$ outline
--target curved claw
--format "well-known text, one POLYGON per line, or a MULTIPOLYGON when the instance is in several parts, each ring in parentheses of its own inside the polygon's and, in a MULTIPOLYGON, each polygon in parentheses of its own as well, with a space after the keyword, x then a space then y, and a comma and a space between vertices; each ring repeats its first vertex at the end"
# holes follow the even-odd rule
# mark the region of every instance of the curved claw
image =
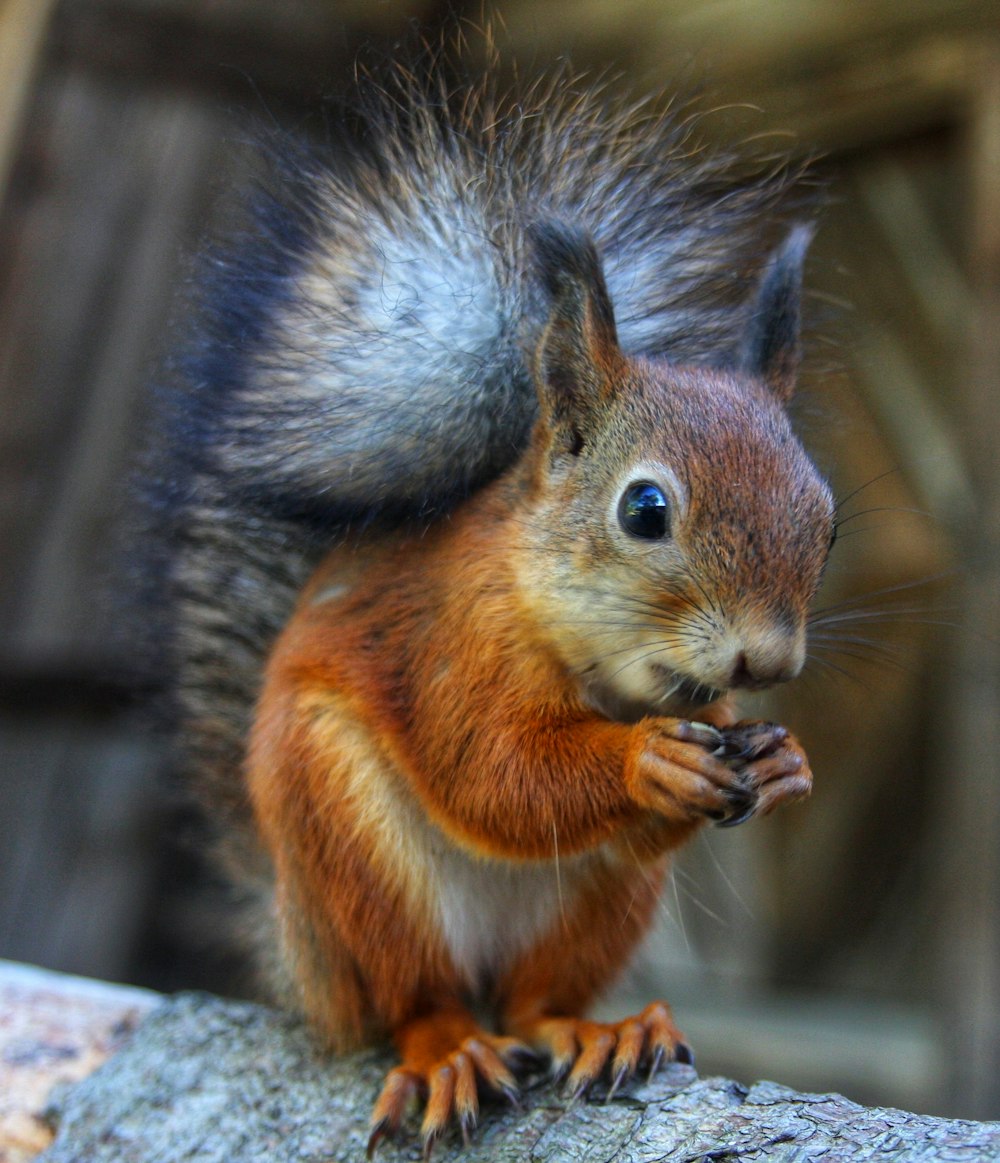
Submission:
POLYGON ((594 1079, 590 1078, 583 1078, 575 1088, 569 1091, 568 1096, 568 1105, 571 1108, 587 1095, 590 1087, 593 1083, 594 1079))
POLYGON ((758 805, 756 799, 742 810, 732 815, 726 816, 715 821, 715 826, 721 828, 729 828, 737 826, 748 821, 756 814, 758 805))
POLYGON ((575 1102, 586 1094, 592 1084, 600 1077, 617 1044, 617 1033, 615 1029, 599 1023, 582 1021, 577 1024, 576 1035, 579 1047, 579 1054, 567 1082, 571 1092, 571 1102, 575 1102))
POLYGON ((610 1103, 621 1085, 629 1076, 630 1072, 627 1066, 623 1065, 618 1068, 613 1078, 607 1094, 605 1098, 605 1103, 610 1103))
POLYGON ((771 754, 783 745, 789 735, 788 729, 778 724, 760 721, 749 721, 739 723, 723 731, 723 756, 725 760, 753 761, 771 754))
POLYGON ((521 1097, 519 1089, 515 1086, 510 1086, 502 1085, 497 1088, 512 1108, 519 1111, 522 1109, 521 1097))
POLYGON ((470 1144, 472 1135, 478 1125, 478 1116, 466 1112, 459 1116, 459 1126, 463 1141, 463 1143, 467 1148, 470 1144))
POLYGON ((382 1138, 389 1132, 390 1128, 389 1120, 384 1118, 375 1124, 371 1129, 366 1149, 366 1159, 372 1160, 378 1145, 382 1138))
POLYGON ((652 1056, 649 1069, 647 1076, 647 1083, 652 1081, 655 1076, 659 1071, 666 1057, 663 1048, 658 1046, 655 1050, 652 1056))

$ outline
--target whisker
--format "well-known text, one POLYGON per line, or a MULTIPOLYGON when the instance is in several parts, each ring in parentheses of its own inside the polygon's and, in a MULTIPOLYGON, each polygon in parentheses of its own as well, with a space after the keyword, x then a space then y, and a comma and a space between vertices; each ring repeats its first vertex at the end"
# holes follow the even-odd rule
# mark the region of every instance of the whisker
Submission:
MULTIPOLYGON (((650 647, 647 652, 626 663, 609 678, 613 677, 627 669, 634 662, 640 662, 657 653, 663 652, 679 643, 685 643, 687 639, 679 639, 675 642, 665 641, 650 647)), ((597 661, 602 662, 632 651, 638 649, 636 643, 629 643, 618 648, 603 652, 597 661)))
POLYGON ((839 534, 840 529, 847 524, 861 517, 879 513, 906 514, 920 516, 932 520, 938 520, 937 515, 927 510, 904 506, 874 506, 869 508, 857 511, 839 520, 835 520, 834 524, 839 534))
MULTIPOLYGON (((686 952, 690 954, 692 949, 684 918, 684 911, 680 898, 676 874, 676 866, 672 861, 667 872, 676 909, 676 923, 681 933, 686 952)), ((665 915, 672 920, 672 916, 663 903, 662 907, 665 915)))
MULTIPOLYGON (((669 612, 668 616, 688 627, 699 624, 710 633, 717 633, 720 627, 715 618, 699 606, 693 605, 686 605, 683 610, 669 612)), ((630 600, 626 596, 625 601, 639 611, 651 613, 656 621, 658 610, 662 611, 662 607, 657 607, 640 599, 630 600)))
MULTIPOLYGON (((636 665, 650 658, 667 651, 665 646, 658 645, 628 661, 608 676, 609 680, 614 679, 625 671, 631 666, 636 665)), ((676 685, 671 687, 669 694, 673 694, 680 685, 681 680, 678 676, 676 685)), ((624 651, 612 652, 613 653, 623 653, 624 651)))
MULTIPOLYGON (((915 673, 915 668, 903 659, 888 651, 880 653, 876 651, 866 652, 856 647, 845 647, 841 648, 826 648, 828 652, 871 665, 888 665, 907 673, 915 673)), ((810 655, 818 661, 830 661, 827 659, 822 659, 814 655, 810 655)))
MULTIPOLYGON (((625 841, 627 849, 633 860, 640 877, 647 887, 653 889, 655 898, 659 899, 659 894, 656 890, 656 886, 635 850, 630 838, 626 836, 625 841)), ((630 915, 639 890, 636 888, 630 900, 622 918, 622 928, 630 915)))
POLYGON ((565 931, 568 931, 568 926, 563 893, 560 858, 559 852, 557 822, 553 814, 552 823, 553 845, 553 858, 560 917, 565 931))
POLYGON ((742 897, 731 879, 727 874, 714 851, 708 832, 702 831, 700 837, 703 848, 707 851, 718 873, 726 887, 730 891, 749 919, 757 920, 753 910, 742 897))
POLYGON ((943 627, 957 629, 960 624, 952 620, 924 617, 926 611, 919 609, 897 608, 881 610, 867 610, 861 609, 823 615, 807 623, 811 637, 816 630, 862 623, 920 625, 943 627))
POLYGON ((813 636, 810 641, 811 645, 825 646, 829 645, 835 647, 841 644, 867 646, 897 653, 901 650, 900 645, 858 635, 842 635, 838 633, 826 635, 820 634, 813 636))
POLYGON ((910 591, 923 587, 927 587, 937 582, 954 578, 956 571, 943 571, 938 574, 869 591, 859 595, 854 595, 837 602, 832 603, 813 612, 814 617, 823 614, 828 611, 847 609, 871 601, 872 599, 910 591))
POLYGON ((852 529, 845 532, 841 532, 839 526, 837 529, 837 543, 839 544, 853 537, 869 533, 878 532, 890 526, 881 524, 870 525, 852 529))
POLYGON ((727 929, 731 927, 728 921, 711 909, 690 890, 686 888, 680 883, 682 879, 694 884, 693 879, 678 866, 675 870, 676 874, 674 880, 675 886, 683 890, 687 899, 705 915, 722 927, 727 929))
POLYGON ((834 513, 838 512, 847 502, 868 488, 882 480, 894 474, 902 472, 904 466, 898 465, 883 472, 872 478, 854 489, 841 498, 835 499, 834 506, 834 513))
POLYGON ((660 625, 652 621, 644 623, 631 620, 611 619, 596 615, 592 617, 567 618, 561 617, 552 620, 549 624, 563 626, 583 626, 592 627, 599 631, 605 628, 609 634, 624 629, 637 631, 654 628, 661 630, 670 630, 669 624, 660 625))
POLYGON ((857 684, 870 693, 874 693, 875 688, 868 682, 864 680, 854 673, 827 658, 821 657, 810 651, 807 655, 807 662, 834 672, 857 684))

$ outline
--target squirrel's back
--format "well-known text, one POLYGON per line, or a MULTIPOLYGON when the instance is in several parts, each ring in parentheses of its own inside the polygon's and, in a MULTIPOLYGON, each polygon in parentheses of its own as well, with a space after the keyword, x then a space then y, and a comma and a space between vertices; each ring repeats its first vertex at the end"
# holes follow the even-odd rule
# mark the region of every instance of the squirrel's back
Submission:
POLYGON ((508 467, 524 447, 537 409, 528 361, 549 313, 526 233, 538 221, 559 220, 594 237, 626 354, 663 355, 676 362, 720 366, 732 362, 751 307, 749 296, 788 207, 791 180, 772 160, 701 147, 690 111, 627 103, 561 72, 546 82, 502 94, 488 80, 465 85, 443 81, 447 69, 391 69, 377 79, 363 79, 327 150, 298 148, 274 164, 252 207, 250 227, 211 253, 199 294, 198 321, 163 392, 150 502, 162 535, 157 599, 170 609, 167 650, 188 748, 213 806, 240 821, 247 811, 239 767, 264 657, 320 553, 352 522, 431 519, 508 467))

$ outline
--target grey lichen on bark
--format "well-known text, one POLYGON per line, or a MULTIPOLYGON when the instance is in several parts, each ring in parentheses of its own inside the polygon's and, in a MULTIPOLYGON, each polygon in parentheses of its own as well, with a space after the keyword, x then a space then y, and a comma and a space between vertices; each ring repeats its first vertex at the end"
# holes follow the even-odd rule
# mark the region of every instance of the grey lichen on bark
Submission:
MULTIPOLYGON (((58 1129, 54 1143, 39 1159, 45 1163, 183 1163, 332 1163, 364 1159, 368 1115, 391 1056, 375 1050, 337 1059, 322 1053, 296 1018, 254 1005, 189 994, 167 1001, 144 1021, 132 1041, 90 1078, 56 1096, 50 1114, 58 1129)), ((528 1086, 519 1109, 500 1102, 484 1104, 482 1122, 470 1146, 464 1147, 457 1133, 439 1143, 433 1155, 437 1163, 529 1160, 533 1163, 637 1163, 745 1160, 969 1160, 1000 1159, 1000 1124, 964 1122, 859 1106, 838 1095, 808 1095, 765 1081, 748 1088, 721 1078, 699 1079, 691 1067, 671 1065, 651 1082, 636 1080, 609 1101, 567 1103, 548 1082, 528 1086)), ((385 1163, 421 1158, 416 1121, 412 1133, 398 1143, 381 1144, 377 1157, 385 1163)))

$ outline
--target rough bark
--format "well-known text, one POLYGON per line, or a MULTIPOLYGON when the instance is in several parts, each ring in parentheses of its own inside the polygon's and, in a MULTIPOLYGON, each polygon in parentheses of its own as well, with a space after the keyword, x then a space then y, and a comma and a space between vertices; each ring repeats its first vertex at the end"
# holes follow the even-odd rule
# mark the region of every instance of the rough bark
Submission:
MULTIPOLYGON (((53 1145, 39 1158, 46 1163, 176 1163, 196 1159, 201 1163, 330 1163, 364 1158, 368 1113, 390 1058, 374 1051, 334 1060, 322 1054, 296 1019, 260 1007, 197 995, 182 995, 161 1005, 142 1025, 131 1043, 88 1079, 56 1096, 50 1114, 58 1129, 53 1145)), ((474 1141, 465 1149, 456 1133, 437 1146, 436 1163, 520 1160, 549 1163, 560 1160, 629 1163, 710 1160, 980 1160, 1000 1157, 1000 1123, 962 1122, 859 1106, 838 1095, 808 1095, 765 1081, 748 1088, 721 1078, 699 1079, 693 1069, 673 1064, 651 1083, 637 1081, 606 1104, 600 1100, 570 1105, 546 1082, 528 1086, 521 1109, 487 1103, 474 1141)), ((420 1157, 415 1121, 404 1141, 381 1145, 378 1157, 386 1162, 420 1157)))

